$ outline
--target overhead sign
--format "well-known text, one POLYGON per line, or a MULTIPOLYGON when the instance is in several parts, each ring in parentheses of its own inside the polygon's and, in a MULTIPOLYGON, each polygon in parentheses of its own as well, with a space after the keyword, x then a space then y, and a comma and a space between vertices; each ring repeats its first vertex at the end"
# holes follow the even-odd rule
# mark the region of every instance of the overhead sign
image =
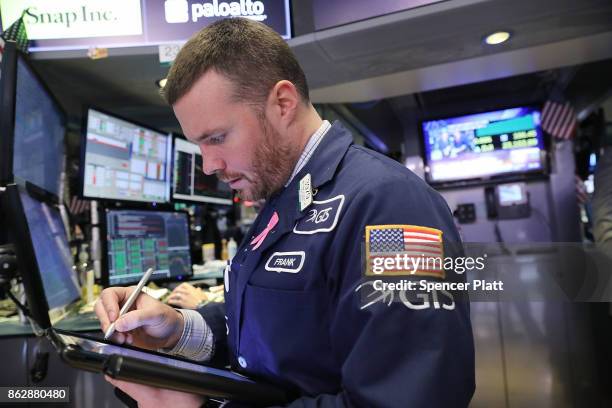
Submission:
POLYGON ((7 27, 20 17, 23 10, 26 10, 24 18, 29 39, 34 40, 117 36, 138 35, 142 34, 141 9, 140 0, 89 0, 80 2, 69 0, 24 0, 20 1, 10 0, 2 0, 0 4, 0 11, 2 18, 2 26, 7 27))
POLYGON ((374 8, 372 0, 312 0, 315 30, 321 30, 358 21, 419 7, 439 2, 445 0, 377 0, 374 8))
POLYGON ((233 1, 211 0, 204 1, 184 0, 171 0, 159 1, 149 0, 147 4, 145 17, 148 40, 155 43, 162 43, 183 41, 189 38, 201 28, 223 18, 242 17, 265 23, 286 39, 291 37, 289 0, 265 0, 259 1, 245 0, 233 1))
POLYGON ((233 1, 211 0, 14 0, 0 0, 0 12, 2 27, 7 27, 21 15, 23 10, 27 10, 24 19, 31 44, 30 51, 70 49, 88 49, 92 47, 107 48, 182 43, 189 39, 195 32, 217 20, 225 18, 241 17, 259 21, 269 26, 286 39, 291 38, 290 11, 289 0, 241 0, 233 1))

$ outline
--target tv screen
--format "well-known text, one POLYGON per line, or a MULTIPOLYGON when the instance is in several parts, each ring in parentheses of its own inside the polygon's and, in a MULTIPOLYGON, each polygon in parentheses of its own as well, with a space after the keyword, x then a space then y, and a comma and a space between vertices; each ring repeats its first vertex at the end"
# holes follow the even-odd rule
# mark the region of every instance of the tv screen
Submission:
POLYGON ((471 180, 478 180, 522 174, 544 173, 546 164, 543 133, 540 125, 541 121, 541 111, 534 107, 517 107, 506 109, 436 120, 422 121, 422 128, 426 163, 428 167, 427 180, 433 184, 471 180))
POLYGON ((18 182, 28 182, 57 196, 60 195, 65 154, 64 147, 65 125, 65 116, 57 103, 42 82, 29 65, 24 56, 19 55, 17 59, 15 89, 14 97, 7 96, 3 103, 14 103, 13 107, 3 106, 2 109, 8 112, 14 112, 14 121, 8 121, 14 125, 4 127, 2 137, 13 139, 2 144, 7 147, 5 154, 11 154, 12 170, 9 179, 18 182))
POLYGON ((175 200, 230 205, 232 204, 232 192, 230 188, 227 184, 222 182, 214 175, 206 175, 203 171, 203 159, 198 146, 195 144, 183 139, 177 138, 174 143, 173 178, 173 187, 172 198, 175 200))
POLYGON ((168 202, 170 190, 170 174, 171 136, 93 109, 88 109, 86 131, 83 145, 82 184, 84 197, 126 201, 153 202, 168 202))

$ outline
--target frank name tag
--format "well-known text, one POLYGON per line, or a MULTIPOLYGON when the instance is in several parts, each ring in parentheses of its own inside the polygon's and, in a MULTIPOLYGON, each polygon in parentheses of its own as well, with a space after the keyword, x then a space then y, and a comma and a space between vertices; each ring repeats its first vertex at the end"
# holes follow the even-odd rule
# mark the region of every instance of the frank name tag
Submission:
POLYGON ((305 258, 305 251, 294 251, 292 252, 277 252, 273 253, 266 263, 265 268, 267 271, 276 272, 297 273, 302 269, 305 258))
POLYGON ((306 212, 304 217, 299 220, 295 226, 293 232, 297 234, 314 234, 320 232, 328 232, 333 230, 337 224, 345 198, 345 195, 339 195, 330 199, 319 201, 314 200, 306 212))

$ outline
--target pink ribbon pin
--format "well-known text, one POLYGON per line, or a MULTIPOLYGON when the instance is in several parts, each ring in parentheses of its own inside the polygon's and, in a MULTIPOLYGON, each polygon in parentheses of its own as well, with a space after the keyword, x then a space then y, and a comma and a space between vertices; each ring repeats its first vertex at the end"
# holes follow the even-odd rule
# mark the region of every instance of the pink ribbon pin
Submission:
POLYGON ((276 210, 273 214, 266 227, 261 233, 250 242, 251 245, 256 245, 251 250, 256 250, 263 242, 267 236, 270 231, 275 227, 279 220, 278 212, 277 214, 276 210))

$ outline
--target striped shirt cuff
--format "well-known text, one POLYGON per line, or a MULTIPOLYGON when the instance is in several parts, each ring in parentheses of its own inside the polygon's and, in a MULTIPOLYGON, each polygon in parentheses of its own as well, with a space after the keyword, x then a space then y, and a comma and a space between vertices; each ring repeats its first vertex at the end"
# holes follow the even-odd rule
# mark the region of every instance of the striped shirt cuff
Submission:
POLYGON ((214 351, 214 343, 213 332, 200 314, 194 310, 182 309, 177 309, 184 316, 184 327, 180 338, 176 345, 170 350, 162 350, 169 354, 178 355, 193 360, 203 362, 210 360, 214 351))

